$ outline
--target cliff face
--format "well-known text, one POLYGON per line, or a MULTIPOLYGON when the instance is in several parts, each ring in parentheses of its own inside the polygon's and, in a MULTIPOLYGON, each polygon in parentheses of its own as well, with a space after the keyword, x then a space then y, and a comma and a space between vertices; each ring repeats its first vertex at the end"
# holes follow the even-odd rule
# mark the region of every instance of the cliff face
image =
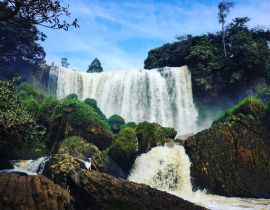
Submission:
POLYGON ((218 122, 213 124, 211 128, 187 139, 184 145, 192 163, 191 170, 191 176, 193 179, 193 184, 196 189, 207 189, 208 192, 227 196, 253 197, 270 198, 270 193, 270 131, 266 125, 268 114, 264 105, 256 101, 248 100, 233 110, 218 122))

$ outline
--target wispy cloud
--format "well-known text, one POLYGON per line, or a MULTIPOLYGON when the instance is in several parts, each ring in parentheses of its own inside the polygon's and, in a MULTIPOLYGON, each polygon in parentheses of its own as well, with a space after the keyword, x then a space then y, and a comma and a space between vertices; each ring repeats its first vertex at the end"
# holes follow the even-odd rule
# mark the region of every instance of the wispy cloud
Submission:
MULTIPOLYGON (((43 29, 48 36, 48 38, 44 45, 48 55, 47 58, 48 62, 55 60, 59 65, 60 57, 68 57, 72 67, 76 69, 85 70, 94 57, 98 57, 101 61, 105 70, 120 70, 136 68, 142 68, 144 59, 146 58, 148 50, 164 43, 175 40, 175 35, 188 34, 199 34, 217 31, 220 27, 217 22, 217 11, 216 6, 219 0, 207 0, 203 2, 198 0, 182 0, 178 1, 166 0, 148 0, 144 1, 134 0, 130 1, 118 0, 103 1, 93 0, 79 0, 75 1, 67 0, 65 2, 70 4, 70 8, 73 16, 78 18, 80 22, 80 29, 72 29, 68 32, 58 31, 52 31, 43 29)), ((239 16, 247 16, 252 17, 251 26, 258 25, 269 25, 270 13, 269 15, 270 0, 259 0, 261 1, 248 0, 244 3, 240 0, 235 0, 236 6, 231 12, 229 19, 239 16)))

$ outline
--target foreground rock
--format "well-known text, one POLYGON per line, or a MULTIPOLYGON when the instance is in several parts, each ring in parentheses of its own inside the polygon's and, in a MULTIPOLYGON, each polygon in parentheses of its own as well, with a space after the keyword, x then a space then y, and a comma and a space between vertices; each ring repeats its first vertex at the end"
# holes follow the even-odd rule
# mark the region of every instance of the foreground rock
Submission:
POLYGON ((186 151, 189 156, 192 163, 191 168, 191 176, 193 179, 193 185, 197 189, 202 189, 206 188, 208 192, 228 196, 266 198, 270 198, 270 132, 265 123, 265 119, 268 119, 265 105, 255 100, 248 100, 225 115, 225 117, 215 124, 209 129, 201 132, 194 136, 188 138, 185 142, 185 147, 186 151))
POLYGON ((4 173, 0 173, 0 209, 10 209, 14 210, 18 209, 23 210, 27 209, 36 210, 46 210, 51 209, 58 210, 69 210, 73 209, 73 202, 71 197, 67 191, 61 188, 45 177, 43 176, 31 176, 16 174, 4 173))
POLYGON ((129 182, 124 180, 118 179, 106 174, 93 171, 81 170, 74 170, 70 172, 69 181, 69 189, 75 200, 75 207, 78 209, 105 210, 117 209, 118 210, 126 209, 131 210, 176 210, 189 210, 204 209, 180 198, 152 188, 146 185, 129 182))

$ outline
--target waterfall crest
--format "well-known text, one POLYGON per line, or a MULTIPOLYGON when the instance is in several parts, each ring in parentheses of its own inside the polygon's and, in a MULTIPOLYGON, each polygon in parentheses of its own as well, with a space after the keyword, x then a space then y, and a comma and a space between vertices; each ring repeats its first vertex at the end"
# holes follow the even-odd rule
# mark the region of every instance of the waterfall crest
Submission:
POLYGON ((196 132, 197 128, 196 124, 198 113, 194 105, 193 101, 191 79, 191 75, 186 65, 182 67, 167 67, 160 69, 147 70, 115 71, 99 73, 93 73, 79 72, 64 68, 52 68, 50 75, 56 78, 56 94, 58 98, 62 98, 71 93, 76 93, 80 99, 93 98, 97 101, 97 104, 106 116, 109 117, 114 114, 120 114, 128 122, 142 122, 140 121, 156 122, 167 127, 174 127, 180 135, 190 134, 196 132))

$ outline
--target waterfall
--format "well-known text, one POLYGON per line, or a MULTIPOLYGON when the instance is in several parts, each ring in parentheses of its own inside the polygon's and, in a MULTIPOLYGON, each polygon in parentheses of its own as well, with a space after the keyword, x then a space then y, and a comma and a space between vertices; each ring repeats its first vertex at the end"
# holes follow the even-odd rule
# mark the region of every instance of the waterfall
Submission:
POLYGON ((51 70, 51 78, 57 84, 49 86, 56 86, 56 94, 58 98, 64 98, 67 94, 76 93, 80 99, 91 98, 95 99, 99 107, 107 117, 116 114, 121 115, 128 122, 142 122, 140 121, 156 122, 167 127, 174 127, 180 135, 184 135, 196 132, 197 128, 196 124, 198 114, 193 102, 191 76, 187 66, 181 67, 167 67, 160 69, 145 70, 117 71, 98 73, 92 73, 80 72, 64 68, 53 67, 51 70))
POLYGON ((214 210, 221 210, 228 209, 232 210, 253 209, 270 209, 270 199, 258 199, 236 198, 229 198, 221 196, 208 194, 206 191, 192 191, 192 187, 190 173, 190 166, 191 164, 183 146, 175 145, 173 147, 161 146, 155 147, 147 153, 143 154, 137 158, 132 169, 131 173, 128 178, 129 181, 146 184, 163 191, 173 194, 191 202, 214 210))
POLYGON ((14 168, 15 169, 9 169, 1 170, 0 172, 5 172, 9 173, 16 172, 27 173, 25 174, 33 175, 42 174, 43 171, 45 167, 45 163, 51 158, 49 157, 40 157, 40 158, 33 160, 15 160, 9 161, 13 164, 14 168))

